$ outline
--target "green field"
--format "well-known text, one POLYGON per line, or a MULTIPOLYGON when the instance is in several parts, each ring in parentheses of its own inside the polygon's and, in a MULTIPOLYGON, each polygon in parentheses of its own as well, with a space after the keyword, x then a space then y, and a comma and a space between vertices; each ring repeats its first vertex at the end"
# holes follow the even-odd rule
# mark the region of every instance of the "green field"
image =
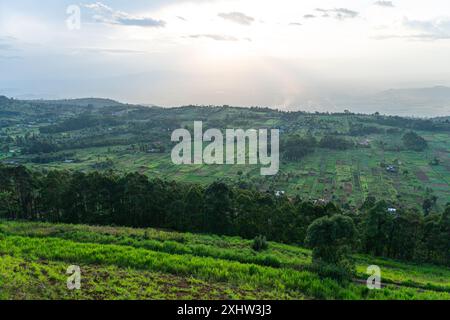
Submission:
MULTIPOLYGON (((400 201, 411 204, 421 204, 426 195, 425 190, 430 188, 437 197, 440 209, 450 200, 450 190, 449 186, 450 176, 450 134, 427 134, 426 137, 432 147, 428 152, 384 151, 375 146, 348 151, 320 150, 296 162, 283 161, 280 165, 280 173, 272 178, 261 178, 258 166, 238 165, 200 165, 178 166, 173 164, 169 154, 160 154, 130 153, 123 147, 90 148, 81 150, 75 150, 80 162, 69 164, 62 162, 42 165, 30 164, 34 169, 57 169, 92 170, 92 166, 100 159, 112 159, 114 170, 121 172, 137 171, 153 177, 164 177, 175 180, 189 182, 210 183, 218 179, 227 179, 233 182, 238 182, 240 178, 238 172, 243 171, 243 176, 253 181, 263 189, 283 190, 292 195, 299 194, 306 199, 322 199, 344 203, 348 202, 353 206, 360 206, 369 194, 395 203, 400 201), (408 171, 407 175, 386 172, 380 165, 381 162, 390 163, 399 162, 402 171, 408 171), (432 166, 428 163, 436 156, 439 156, 442 162, 439 166, 432 166)), ((382 136, 373 136, 372 139, 389 139, 382 136)))
POLYGON ((311 258, 310 251, 300 247, 270 242, 267 250, 258 253, 251 249, 251 241, 235 237, 225 237, 172 232, 153 229, 141 229, 41 223, 0 221, 0 299, 446 299, 450 299, 450 268, 408 264, 390 260, 358 255, 354 257, 357 264, 357 277, 351 283, 341 283, 331 279, 320 277, 309 269, 311 258), (376 264, 381 268, 382 290, 368 290, 365 285, 367 266, 376 264), (68 290, 66 286, 66 270, 69 265, 78 265, 81 269, 81 290, 68 290))
POLYGON ((99 99, 60 101, 31 101, 9 100, 0 105, 0 114, 4 111, 0 123, 0 161, 7 164, 24 164, 31 168, 39 170, 54 169, 69 169, 86 171, 111 170, 122 172, 138 171, 149 176, 206 184, 221 179, 237 185, 242 179, 254 185, 260 190, 282 190, 291 196, 299 195, 304 199, 316 200, 322 199, 355 208, 359 207, 369 195, 388 201, 394 206, 408 206, 420 209, 424 200, 432 194, 437 198, 435 212, 441 211, 450 200, 450 135, 449 124, 441 119, 425 120, 377 116, 378 115, 288 113, 268 109, 254 108, 250 109, 226 107, 188 107, 169 109, 127 105, 99 99), (289 137, 311 135, 319 140, 326 134, 335 135, 353 143, 354 147, 347 150, 337 150, 318 148, 300 159, 287 161, 283 156, 284 148, 279 149, 282 154, 279 173, 272 177, 261 177, 258 165, 173 165, 170 156, 170 151, 174 144, 170 142, 170 135, 174 129, 186 127, 192 129, 193 121, 203 121, 204 128, 277 128, 281 130, 281 144, 289 137), (402 143, 402 135, 412 129, 427 141, 428 147, 422 151, 407 150, 402 143), (385 166, 395 164, 399 170, 395 173, 387 172, 385 166), (36 148, 37 144, 44 142, 52 147, 48 150, 36 148), (156 146, 163 146, 160 152, 147 152, 156 146), (373 131, 355 133, 355 129, 368 128, 373 131), (439 159, 439 164, 430 164, 435 159, 439 159))

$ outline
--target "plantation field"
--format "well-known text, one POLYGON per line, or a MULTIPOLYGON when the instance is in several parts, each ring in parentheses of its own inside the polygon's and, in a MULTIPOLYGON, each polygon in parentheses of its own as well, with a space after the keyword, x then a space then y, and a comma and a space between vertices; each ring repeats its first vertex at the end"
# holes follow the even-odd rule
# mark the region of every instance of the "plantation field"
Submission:
MULTIPOLYGON (((431 189, 437 198, 438 210, 442 210, 446 203, 450 201, 450 134, 423 134, 431 146, 427 152, 404 151, 385 151, 375 144, 368 148, 361 148, 341 151, 320 149, 298 161, 281 161, 279 173, 273 177, 261 177, 259 165, 174 165, 168 153, 160 154, 132 153, 122 146, 74 150, 80 162, 74 163, 29 164, 36 169, 69 169, 91 171, 97 162, 109 160, 113 163, 110 168, 120 172, 130 172, 137 171, 152 177, 160 177, 172 180, 208 184, 221 178, 236 183, 244 179, 253 182, 263 190, 282 190, 292 196, 298 194, 305 199, 322 199, 356 207, 360 206, 369 195, 395 203, 400 202, 419 207, 427 195, 426 190, 431 189), (398 173, 387 172, 381 163, 398 165, 398 173), (437 156, 441 162, 439 166, 432 166, 429 162, 437 156)), ((374 141, 382 141, 392 139, 386 135, 370 135, 367 139, 374 141)))
POLYGON ((391 260, 359 255, 355 256, 357 267, 357 277, 352 283, 340 283, 331 279, 321 277, 310 269, 311 255, 309 250, 296 246, 270 242, 267 250, 257 252, 252 249, 252 241, 239 238, 171 232, 162 230, 23 222, 0 221, 0 299, 7 299, 445 299, 450 300, 450 269, 436 266, 406 264, 391 260), (378 265, 381 269, 382 290, 370 290, 365 287, 366 270, 369 265, 378 265), (67 290, 66 285, 66 270, 69 265, 80 265, 81 273, 81 290, 67 290))

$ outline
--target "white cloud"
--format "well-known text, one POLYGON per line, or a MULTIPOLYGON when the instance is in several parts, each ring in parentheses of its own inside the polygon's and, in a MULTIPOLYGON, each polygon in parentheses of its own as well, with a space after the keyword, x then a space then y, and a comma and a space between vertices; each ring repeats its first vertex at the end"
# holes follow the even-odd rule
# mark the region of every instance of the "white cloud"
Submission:
POLYGON ((243 13, 239 12, 231 12, 227 13, 219 13, 218 16, 224 19, 243 25, 251 25, 254 21, 255 19, 243 13))
POLYGON ((132 15, 128 13, 122 11, 114 10, 110 7, 100 2, 95 2, 97 3, 83 5, 87 8, 93 10, 96 14, 92 17, 95 21, 107 24, 118 25, 130 26, 149 27, 163 27, 166 25, 166 21, 154 19, 150 17, 145 17, 132 15))
POLYGON ((382 0, 374 2, 374 5, 382 7, 390 8, 394 8, 395 7, 392 1, 385 1, 382 0))
POLYGON ((400 32, 396 33, 384 34, 378 35, 372 38, 379 40, 390 39, 404 39, 420 41, 445 40, 450 39, 450 18, 438 18, 426 20, 418 20, 410 19, 405 17, 402 21, 401 25, 404 29, 400 32))
POLYGON ((191 35, 188 37, 193 38, 206 38, 218 41, 238 41, 239 39, 235 37, 225 35, 213 34, 194 34, 196 35, 191 35))
POLYGON ((356 18, 359 14, 358 12, 345 8, 324 9, 320 8, 316 8, 316 12, 317 11, 322 13, 322 17, 332 17, 336 19, 341 20, 353 18, 356 18))

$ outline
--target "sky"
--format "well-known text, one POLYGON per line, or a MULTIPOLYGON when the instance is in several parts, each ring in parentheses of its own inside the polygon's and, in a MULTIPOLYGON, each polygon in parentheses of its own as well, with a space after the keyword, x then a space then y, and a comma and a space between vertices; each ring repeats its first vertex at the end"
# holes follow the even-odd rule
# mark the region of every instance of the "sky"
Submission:
POLYGON ((0 0, 0 94, 20 98, 51 98, 106 97, 126 102, 167 106, 176 106, 192 104, 209 105, 269 106, 290 109, 305 109, 337 97, 368 94, 392 88, 426 87, 439 85, 450 86, 450 2, 446 0, 399 0, 387 1, 365 0, 144 0, 81 1, 53 0, 42 1, 20 0, 12 1, 0 0))

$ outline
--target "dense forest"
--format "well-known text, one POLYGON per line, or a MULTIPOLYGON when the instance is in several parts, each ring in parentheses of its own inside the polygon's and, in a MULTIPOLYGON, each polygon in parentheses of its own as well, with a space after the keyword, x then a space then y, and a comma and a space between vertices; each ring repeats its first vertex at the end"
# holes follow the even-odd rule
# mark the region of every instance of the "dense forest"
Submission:
POLYGON ((45 173, 31 171, 23 166, 1 166, 0 171, 0 217, 8 219, 141 227, 167 228, 182 231, 228 235, 239 235, 245 238, 263 236, 270 240, 321 248, 319 243, 328 243, 327 251, 340 234, 348 234, 353 227, 351 241, 344 241, 354 251, 405 260, 450 265, 450 205, 440 214, 416 211, 411 209, 391 210, 384 201, 369 197, 357 211, 344 211, 332 202, 313 202, 278 194, 257 191, 249 185, 238 187, 217 181, 205 186, 197 184, 177 182, 148 177, 139 173, 117 174, 111 171, 86 173, 56 170, 45 173))

